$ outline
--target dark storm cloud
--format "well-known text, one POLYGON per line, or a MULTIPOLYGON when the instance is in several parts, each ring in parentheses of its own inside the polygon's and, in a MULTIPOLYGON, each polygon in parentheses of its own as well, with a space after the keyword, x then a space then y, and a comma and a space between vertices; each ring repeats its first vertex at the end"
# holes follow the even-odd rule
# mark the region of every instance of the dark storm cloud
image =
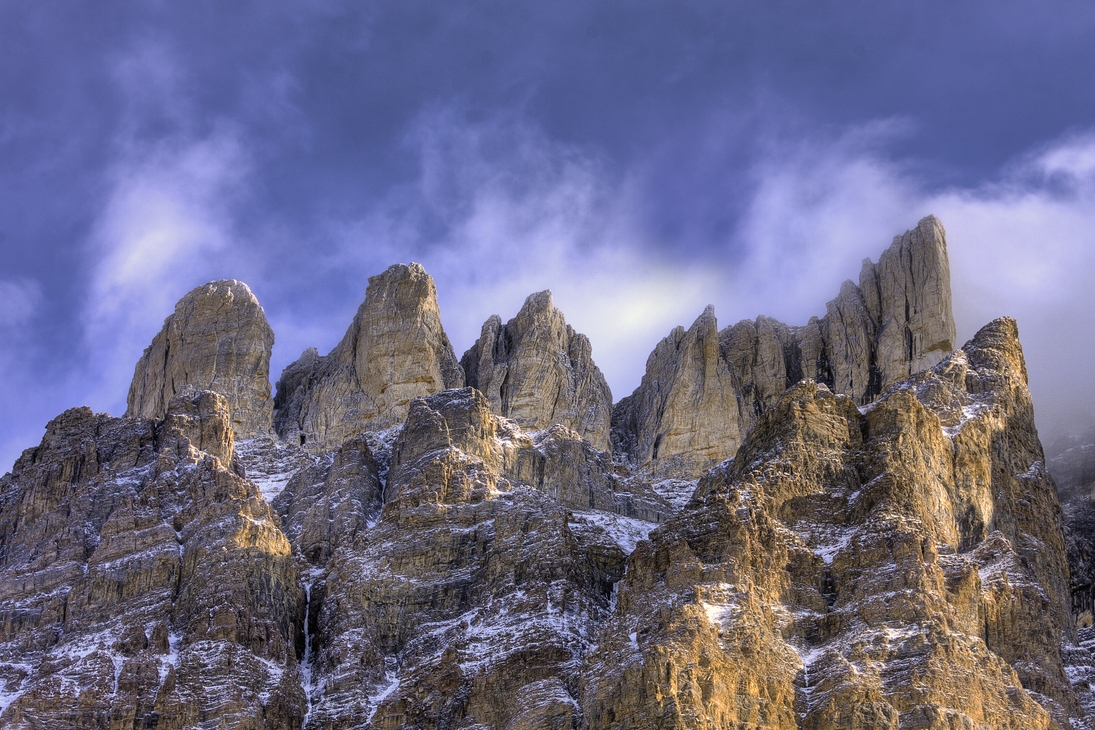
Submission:
POLYGON ((1083 3, 628 3, 215 3, 0 4, 0 358, 3 462, 36 441, 46 419, 78 402, 119 413, 133 362, 179 295, 210 277, 242 278, 255 288, 277 330, 276 369, 308 345, 332 346, 362 297, 366 277, 396 260, 422 260, 438 280, 445 319, 458 349, 467 346, 488 313, 511 316, 529 290, 551 287, 569 319, 589 334, 618 397, 634 386, 653 341, 713 300, 726 321, 767 312, 798 322, 817 312, 843 279, 925 212, 936 211, 950 230, 956 276, 975 296, 955 290, 960 325, 969 331, 1006 304, 1025 307, 1034 326, 1024 332, 1041 418, 1078 419, 1095 399, 1086 389, 1081 404, 1048 384, 1078 376, 1054 356, 1094 312, 1084 290, 1091 171, 1075 163, 1094 148, 1083 134, 1095 124, 1095 97, 1087 88, 1095 68, 1095 9, 1083 3), (1032 269, 1022 243, 1049 229, 1056 254, 1032 269), (976 262, 1001 250, 990 267, 976 262))

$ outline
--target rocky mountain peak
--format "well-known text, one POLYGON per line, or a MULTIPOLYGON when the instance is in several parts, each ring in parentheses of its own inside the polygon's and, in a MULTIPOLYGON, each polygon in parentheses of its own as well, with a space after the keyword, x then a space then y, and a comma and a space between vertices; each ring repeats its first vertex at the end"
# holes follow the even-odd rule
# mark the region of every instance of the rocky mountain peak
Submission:
POLYGON ((729 369, 720 355, 719 333, 713 306, 709 305, 687 330, 677 327, 655 347, 647 362, 646 373, 638 389, 613 408, 613 436, 616 448, 634 458, 637 464, 655 474, 694 474, 724 458, 727 443, 740 444, 742 434, 737 416, 737 403, 729 369))
POLYGON ((483 392, 495 413, 513 419, 525 430, 542 430, 558 423, 572 429, 600 449, 608 449, 611 411, 611 393, 603 376, 592 359, 592 348, 586 336, 575 332, 566 322, 562 312, 555 308, 551 292, 546 290, 529 296, 516 316, 503 326, 497 314, 484 323, 479 340, 465 353, 461 361, 469 385, 483 392))
POLYGON ((220 280, 195 288, 180 300, 136 365, 127 400, 127 415, 162 419, 172 398, 186 386, 221 393, 227 400, 233 428, 240 437, 247 438, 270 431, 273 407, 269 377, 269 362, 274 340, 274 334, 257 299, 246 284, 233 280, 220 280))
MULTIPOLYGON (((679 327, 652 352, 647 364, 647 373, 636 392, 615 406, 612 429, 615 447, 643 468, 695 476, 717 462, 733 456, 743 437, 788 387, 805 377, 827 385, 832 391, 849 395, 862 406, 874 400, 890 384, 936 364, 954 349, 955 337, 945 233, 937 218, 930 216, 920 221, 917 227, 896 238, 876 264, 865 260, 858 285, 846 279, 836 298, 826 304, 826 314, 796 328, 763 316, 727 328, 717 335, 720 365, 704 355, 690 358, 677 354, 686 332, 679 327), (678 420, 670 392, 688 393, 686 411, 707 414, 690 426, 678 420), (691 435, 695 433, 719 433, 711 444, 691 435)), ((714 339, 700 334, 716 326, 713 308, 708 307, 687 332, 689 343, 714 339)))
POLYGON ((332 449, 358 433, 392 427, 404 421, 413 398, 464 385, 464 375, 441 324, 435 283, 420 264, 395 264, 382 273, 369 278, 365 297, 343 339, 328 355, 321 357, 311 348, 284 370, 277 384, 274 424, 279 436, 314 450, 332 449))

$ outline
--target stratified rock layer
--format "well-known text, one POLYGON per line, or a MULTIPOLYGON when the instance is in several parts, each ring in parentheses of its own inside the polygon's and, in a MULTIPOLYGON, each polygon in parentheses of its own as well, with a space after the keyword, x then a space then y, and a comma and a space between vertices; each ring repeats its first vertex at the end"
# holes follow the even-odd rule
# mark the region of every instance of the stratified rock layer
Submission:
POLYGON ((299 727, 305 704, 295 652, 297 617, 303 606, 297 571, 277 518, 255 488, 231 469, 232 437, 227 400, 216 393, 191 390, 174 398, 163 421, 109 418, 78 407, 51 421, 41 445, 24 453, 0 484, 0 693, 5 699, 0 724, 7 728, 96 728, 299 727))
POLYGON ((576 695, 582 680, 578 672, 594 626, 607 612, 612 583, 620 577, 625 554, 598 524, 574 519, 558 500, 539 490, 511 483, 500 474, 514 466, 531 440, 492 412, 484 395, 468 387, 413 401, 407 421, 393 447, 382 516, 375 526, 340 545, 310 591, 318 641, 313 673, 311 726, 316 728, 481 727, 572 728, 579 720, 576 695))
POLYGON ((606 381, 592 359, 592 349, 587 336, 575 332, 566 322, 561 312, 554 307, 550 290, 530 295, 517 316, 503 326, 498 316, 491 316, 483 326, 480 339, 464 355, 461 361, 467 385, 478 388, 486 395, 494 411, 517 422, 524 430, 539 431, 556 424, 565 426, 588 440, 598 449, 608 450, 612 397, 606 381))
POLYGON ((366 430, 381 430, 402 423, 414 398, 464 385, 464 376, 441 323, 434 281, 419 264, 394 265, 380 275, 370 277, 365 299, 342 341, 327 356, 321 357, 311 348, 285 370, 278 381, 274 424, 279 436, 315 451, 328 451, 366 430))
POLYGON ((761 417, 736 458, 703 478, 692 502, 633 552, 618 592, 617 612, 597 636, 597 648, 586 659, 581 707, 587 727, 942 728, 1062 728, 1081 712, 1063 669, 1061 643, 1070 637, 1064 545, 1059 506, 1037 437, 1015 323, 1004 318, 985 327, 961 352, 888 392, 863 414, 852 399, 810 381, 797 384, 761 417))
POLYGON ((127 400, 127 416, 162 419, 172 398, 186 386, 217 392, 227 399, 233 428, 239 437, 247 438, 271 431, 273 409, 269 373, 269 364, 274 335, 257 300, 245 283, 224 279, 197 287, 181 299, 137 364, 127 400))
POLYGON ((827 305, 826 315, 801 327, 791 327, 768 317, 738 323, 712 337, 717 325, 710 306, 686 334, 680 327, 653 350, 640 388, 613 408, 613 445, 644 470, 698 476, 703 470, 734 455, 743 437, 783 392, 804 378, 826 384, 832 391, 849 395, 860 405, 869 403, 891 384, 938 363, 954 349, 956 336, 951 303, 949 267, 944 228, 935 217, 926 217, 915 228, 896 238, 877 263, 865 260, 858 285, 846 280, 838 296, 827 305))

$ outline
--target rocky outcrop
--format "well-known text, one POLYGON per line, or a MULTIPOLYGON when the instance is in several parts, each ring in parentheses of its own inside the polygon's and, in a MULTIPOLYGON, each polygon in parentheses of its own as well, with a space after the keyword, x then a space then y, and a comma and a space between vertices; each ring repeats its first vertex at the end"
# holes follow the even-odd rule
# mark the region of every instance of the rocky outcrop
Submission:
MULTIPOLYGON (((717 334, 719 363, 709 353, 681 356, 675 348, 684 340, 683 330, 677 329, 651 354, 641 386, 613 409, 613 446, 642 469, 695 476, 711 465, 734 455, 743 437, 786 390, 804 378, 814 380, 862 405, 871 402, 889 385, 936 364, 954 349, 955 337, 945 233, 939 220, 930 216, 902 236, 898 236, 876 264, 865 260, 858 285, 846 280, 836 298, 827 304, 825 317, 811 319, 806 326, 792 327, 767 317, 741 322, 717 334), (684 400, 692 406, 674 407, 674 392, 696 393, 684 400)), ((688 333, 692 341, 709 341, 695 329, 702 324, 706 334, 716 327, 713 310, 709 308, 688 333)))
POLYGON ((514 484, 527 485, 550 495, 566 507, 577 510, 598 510, 655 523, 663 521, 677 510, 640 475, 619 475, 609 453, 595 448, 577 433, 558 424, 546 431, 536 432, 530 439, 521 442, 515 458, 503 467, 503 475, 514 484))
POLYGON ((530 295, 517 316, 503 326, 498 316, 491 316, 483 326, 480 338, 464 355, 461 361, 467 385, 478 388, 486 395, 494 412, 512 419, 526 431, 540 431, 558 423, 578 433, 599 449, 608 450, 612 400, 611 392, 602 374, 593 361, 591 345, 586 336, 575 332, 566 322, 561 312, 554 307, 550 290, 530 295))
POLYGON ((202 727, 223 721, 234 728, 299 727, 304 708, 296 646, 302 598, 288 543, 274 514, 253 485, 227 467, 232 455, 228 400, 216 393, 191 391, 171 401, 165 420, 113 418, 82 408, 67 411, 49 424, 41 445, 24 453, 11 473, 0 479, 0 693, 4 698, 0 724, 7 728, 64 728, 202 727))
POLYGON ((218 392, 227 399, 233 429, 240 438, 248 438, 270 431, 273 411, 269 374, 269 364, 274 335, 257 300, 245 283, 224 279, 197 287, 181 299, 137 364, 127 400, 127 416, 162 419, 173 396, 187 386, 218 392))
POLYGON ((283 529, 297 552, 312 566, 323 566, 341 543, 353 540, 359 531, 364 530, 378 519, 383 497, 379 469, 366 438, 359 436, 346 441, 328 457, 309 464, 292 474, 285 487, 272 501, 272 505, 281 518, 283 529))
POLYGON ((365 299, 342 341, 327 355, 322 357, 312 348, 284 370, 277 384, 274 425, 280 437, 315 451, 326 451, 367 430, 377 431, 400 424, 405 419, 412 399, 464 385, 464 376, 441 323, 434 281, 419 264, 394 265, 378 276, 370 277, 365 299))
POLYGON ((1062 728, 1082 713, 1063 670, 1062 642, 1070 638, 1063 534, 1054 485, 1045 470, 1014 321, 997 320, 937 367, 890 389, 863 414, 853 400, 812 382, 798 383, 761 416, 735 460, 707 474, 690 504, 637 547, 618 590, 617 611, 599 633, 585 664, 581 708, 589 727, 941 728, 1062 728))
POLYGON ((719 335, 713 307, 708 307, 687 331, 680 326, 659 343, 648 359, 646 372, 638 389, 615 406, 613 413, 613 433, 615 449, 630 456, 641 469, 655 476, 680 473, 697 474, 730 455, 741 441, 738 403, 727 365, 719 353, 719 335))

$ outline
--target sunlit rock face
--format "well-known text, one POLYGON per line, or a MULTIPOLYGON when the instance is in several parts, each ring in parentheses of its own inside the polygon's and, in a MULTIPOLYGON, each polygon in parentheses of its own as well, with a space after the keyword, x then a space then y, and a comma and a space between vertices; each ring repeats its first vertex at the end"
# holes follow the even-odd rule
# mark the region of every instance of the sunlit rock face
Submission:
POLYGON ((517 316, 504 325, 498 316, 492 316, 483 326, 480 338, 464 355, 461 361, 468 385, 477 388, 486 395, 494 412, 513 420, 526 431, 540 431, 555 425, 562 425, 577 433, 598 449, 608 450, 612 399, 608 384, 592 359, 592 348, 586 336, 576 332, 566 323, 562 313, 554 307, 551 291, 544 291, 529 296, 517 316))
POLYGON ((462 385, 465 378, 441 324, 434 281, 419 264, 394 265, 380 275, 370 277, 365 299, 341 342, 324 358, 311 348, 283 371, 277 388, 275 425, 278 435, 314 451, 331 450, 356 434, 399 425, 405 419, 411 399, 462 385))
POLYGON ((127 416, 162 419, 173 397, 187 386, 218 392, 227 399, 233 429, 240 438, 248 438, 270 431, 273 411, 269 373, 269 364, 274 337, 263 310, 247 285, 233 280, 222 280, 197 287, 181 299, 137 364, 127 400, 127 416))
POLYGON ((613 432, 616 450, 631 457, 640 470, 656 475, 677 473, 695 477, 706 468, 732 455, 742 440, 742 424, 738 412, 738 403, 730 371, 719 351, 719 335, 713 307, 708 307, 688 330, 678 327, 659 343, 648 359, 646 373, 638 389, 615 406, 613 414, 613 432))
POLYGON ((588 727, 1027 728, 1063 727, 1083 713, 1063 667, 1062 645, 1072 639, 1067 605, 1068 579, 1059 506, 1038 440, 1015 323, 1004 318, 985 327, 971 342, 935 367, 890 388, 867 409, 813 381, 795 385, 761 416, 734 460, 704 476, 692 501, 632 553, 618 591, 617 611, 600 630, 585 663, 581 707, 588 727))
POLYGON ((939 220, 930 216, 895 240, 875 264, 865 260, 858 285, 847 280, 821 319, 813 318, 806 326, 792 327, 767 317, 742 322, 718 332, 714 311, 710 306, 687 331, 678 327, 652 351, 640 388, 614 406, 612 431, 614 447, 636 466, 654 473, 695 476, 735 453, 745 435, 784 392, 804 378, 823 383, 834 392, 850 395, 860 405, 871 402, 889 385, 938 363, 956 347, 945 233, 939 220))
MULTIPOLYGON (((1004 317, 954 352, 942 227, 931 217, 902 237, 806 327, 790 327, 765 317, 719 331, 712 309, 657 345, 641 388, 614 408, 610 449, 605 427, 610 399, 585 338, 567 327, 547 292, 533 295, 509 324, 493 317, 464 359, 469 387, 442 330, 432 281, 419 266, 395 266, 373 279, 344 342, 323 359, 312 351, 282 373, 274 429, 242 430, 240 399, 184 381, 155 417, 110 418, 80 407, 61 414, 0 482, 0 728, 338 729, 362 728, 537 730, 680 728, 1015 730, 1090 727, 1095 635, 1082 616, 1091 574, 1090 499, 1082 485, 1070 483, 1069 536, 1036 430, 1017 324, 1004 317)), ((205 340, 180 336, 160 354, 202 363, 205 340)), ((205 322, 242 322, 258 306, 240 295, 241 313, 221 312, 205 322)))

